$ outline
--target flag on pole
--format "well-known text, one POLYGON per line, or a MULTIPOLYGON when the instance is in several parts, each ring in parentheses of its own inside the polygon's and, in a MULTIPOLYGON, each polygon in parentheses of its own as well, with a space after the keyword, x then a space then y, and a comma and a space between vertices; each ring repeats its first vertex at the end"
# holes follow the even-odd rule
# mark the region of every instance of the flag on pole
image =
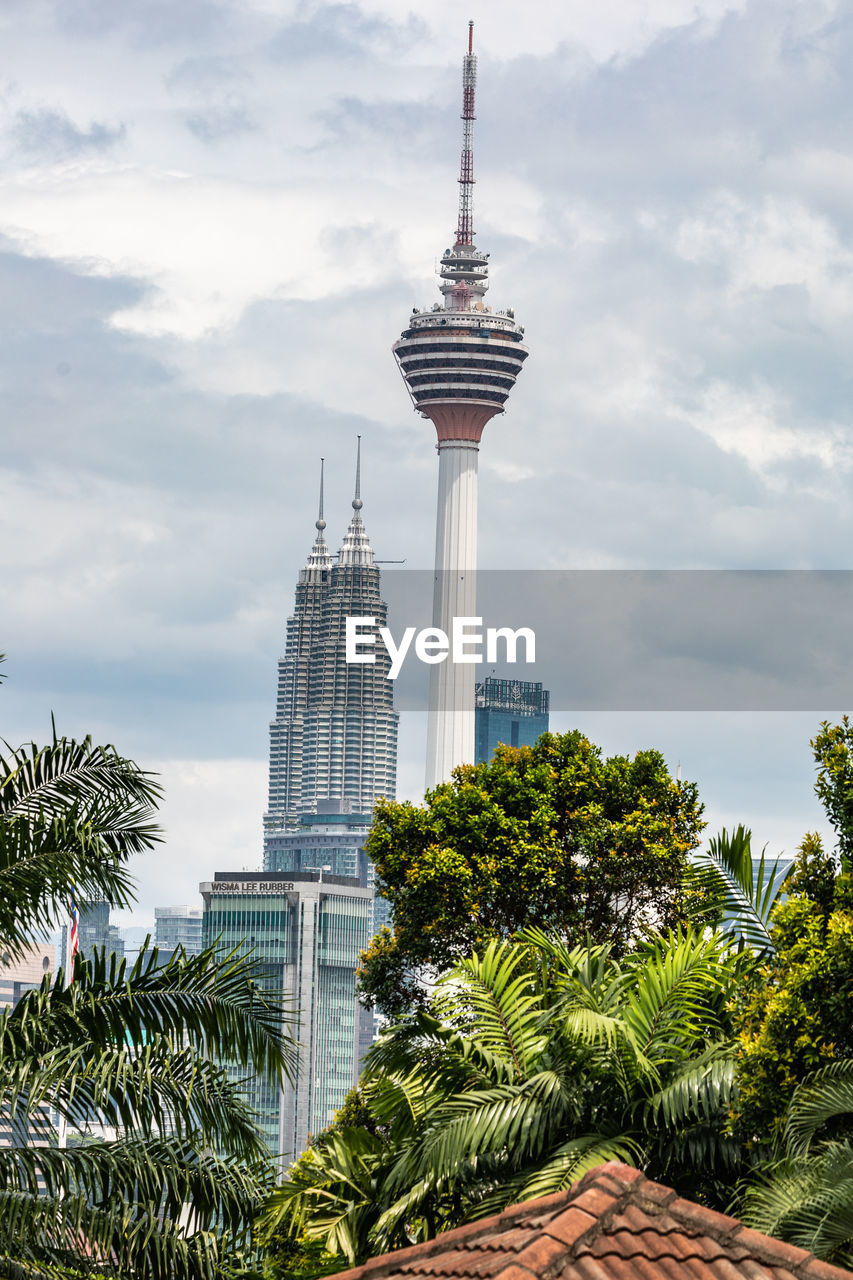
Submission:
POLYGON ((70 899, 69 905, 70 921, 70 930, 68 954, 69 976, 68 974, 69 982, 73 969, 74 958, 79 948, 79 913, 76 906, 72 892, 70 899))
MULTIPOLYGON (((65 974, 64 979, 65 987, 70 988, 72 983, 74 966, 74 958, 79 948, 79 914, 72 891, 69 896, 68 908, 69 912, 64 963, 65 974)), ((57 1149, 64 1150, 67 1146, 67 1117, 64 1111, 59 1113, 57 1133, 57 1149)))

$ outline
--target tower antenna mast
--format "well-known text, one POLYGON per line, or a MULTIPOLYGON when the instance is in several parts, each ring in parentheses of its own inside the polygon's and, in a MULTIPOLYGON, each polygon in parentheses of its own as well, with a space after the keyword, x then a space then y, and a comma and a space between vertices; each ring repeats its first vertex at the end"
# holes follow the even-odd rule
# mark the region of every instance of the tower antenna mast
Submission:
POLYGON ((459 206, 456 244, 461 245, 472 245, 474 236, 473 223, 473 129, 475 117, 475 96, 477 59, 473 52, 473 21, 469 21, 468 52, 463 61, 463 102, 462 106, 463 138, 459 183, 459 206))

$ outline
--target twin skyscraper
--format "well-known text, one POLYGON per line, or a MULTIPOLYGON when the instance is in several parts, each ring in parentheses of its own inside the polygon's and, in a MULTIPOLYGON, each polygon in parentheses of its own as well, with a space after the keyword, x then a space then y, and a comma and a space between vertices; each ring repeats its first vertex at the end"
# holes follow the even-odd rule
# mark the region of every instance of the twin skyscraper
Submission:
POLYGON ((337 557, 333 560, 325 540, 322 470, 316 539, 297 583, 294 613, 287 621, 285 657, 279 660, 276 711, 270 730, 269 806, 265 821, 267 849, 274 834, 317 812, 320 802, 338 801, 358 812, 369 813, 378 797, 395 798, 398 716, 393 707, 393 683, 387 678, 391 660, 381 648, 374 664, 348 664, 345 660, 345 628, 347 616, 375 616, 379 626, 387 623, 387 609, 380 595, 380 575, 361 516, 359 437, 352 516, 337 557))
POLYGON ((355 987, 359 956, 385 919, 373 891, 373 869, 363 850, 377 799, 395 797, 398 723, 387 655, 371 665, 345 662, 346 617, 368 615, 384 626, 388 610, 380 595, 379 571, 361 516, 359 439, 352 515, 339 552, 333 558, 325 539, 322 472, 315 541, 297 581, 294 609, 286 624, 285 652, 278 664, 276 714, 270 726, 269 802, 264 819, 264 866, 261 872, 221 873, 202 885, 205 940, 249 949, 263 963, 270 986, 285 993, 301 1048, 296 1079, 279 1091, 256 1079, 245 1082, 268 1144, 286 1166, 331 1119, 358 1078, 360 1062, 374 1035, 373 1013, 358 1003, 355 987))

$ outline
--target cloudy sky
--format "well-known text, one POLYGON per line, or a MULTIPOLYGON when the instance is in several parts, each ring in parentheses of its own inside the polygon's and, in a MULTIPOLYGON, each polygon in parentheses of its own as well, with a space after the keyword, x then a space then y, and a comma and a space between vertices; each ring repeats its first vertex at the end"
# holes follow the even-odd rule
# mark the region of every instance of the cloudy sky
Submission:
MULTIPOLYGON (((475 219, 479 247, 492 254, 492 304, 515 307, 533 351, 505 416, 489 425, 481 454, 480 561, 486 568, 851 568, 853 249, 853 6, 830 0, 577 0, 574 4, 384 0, 326 4, 305 0, 0 0, 0 311, 2 588, 0 646, 9 655, 0 703, 0 732, 10 742, 47 736, 51 709, 62 731, 111 741, 165 778, 167 847, 140 862, 140 923, 159 905, 190 900, 211 871, 257 865, 275 670, 296 574, 311 542, 319 455, 327 456, 327 535, 336 544, 347 526, 356 433, 364 435, 364 518, 378 556, 430 567, 436 486, 432 429, 413 413, 389 351, 412 307, 436 300, 434 267, 455 226, 460 62, 472 16, 479 60, 475 219)), ((808 741, 820 718, 845 707, 792 715, 585 714, 574 719, 611 752, 656 745, 700 783, 712 824, 744 820, 778 853, 819 822, 808 741)), ((403 723, 401 792, 414 798, 422 782, 423 724, 414 713, 403 723)))

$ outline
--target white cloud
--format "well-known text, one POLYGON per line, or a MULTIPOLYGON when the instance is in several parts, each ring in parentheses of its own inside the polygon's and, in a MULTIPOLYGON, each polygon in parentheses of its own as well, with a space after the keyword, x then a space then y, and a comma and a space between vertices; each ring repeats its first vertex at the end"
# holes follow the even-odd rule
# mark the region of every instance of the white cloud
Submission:
POLYGON ((790 425, 791 411, 770 387, 762 386, 751 390, 737 389, 715 381, 704 391, 699 408, 688 416, 691 424, 708 436, 723 450, 739 456, 771 482, 786 490, 790 484, 775 478, 772 471, 773 464, 783 461, 790 462, 802 458, 816 459, 827 470, 838 469, 848 473, 853 467, 853 431, 849 425, 790 425))
POLYGON ((700 212, 683 220, 676 232, 675 247, 680 256, 693 263, 712 263, 725 269, 728 289, 736 296, 755 290, 770 290, 789 285, 801 286, 808 291, 810 317, 817 323, 831 323, 847 318, 853 311, 853 254, 841 241, 836 227, 798 200, 783 200, 769 196, 753 205, 729 192, 722 192, 712 198, 700 212))
POLYGON ((133 912, 133 924, 154 924, 154 907, 180 903, 198 904, 200 881, 211 879, 215 870, 259 870, 262 864, 262 837, 261 818, 266 802, 266 769, 262 763, 243 759, 185 760, 166 759, 151 764, 166 792, 158 816, 165 842, 133 861, 138 887, 138 902, 133 912))

